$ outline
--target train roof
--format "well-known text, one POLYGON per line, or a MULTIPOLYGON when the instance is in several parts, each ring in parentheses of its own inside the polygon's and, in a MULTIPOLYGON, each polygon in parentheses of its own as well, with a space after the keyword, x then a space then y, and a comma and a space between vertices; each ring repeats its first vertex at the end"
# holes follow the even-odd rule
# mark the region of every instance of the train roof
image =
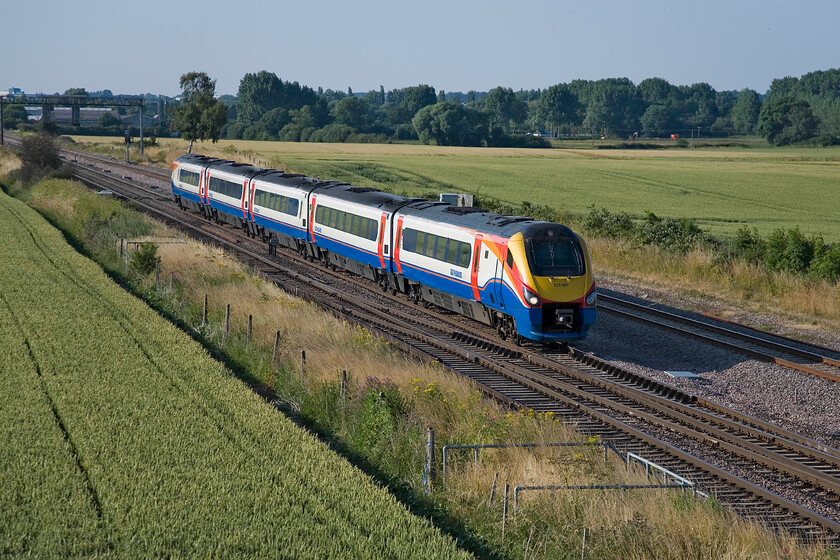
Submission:
POLYGON ((337 183, 332 185, 325 185, 325 195, 342 200, 380 209, 387 212, 393 212, 409 204, 416 203, 425 199, 411 198, 393 194, 371 188, 353 186, 346 183, 337 183))
POLYGON ((185 163, 188 163, 205 166, 209 165, 215 162, 224 162, 229 161, 223 159, 197 154, 184 154, 180 156, 174 161, 185 163))
POLYGON ((315 189, 322 186, 326 182, 300 174, 288 173, 282 171, 270 169, 272 170, 265 170, 254 178, 255 180, 280 186, 295 188, 310 192, 315 189))
POLYGON ((518 232, 538 226, 551 224, 567 230, 571 233, 566 226, 535 220, 530 217, 502 215, 490 212, 474 207, 457 207, 444 202, 425 201, 413 204, 402 209, 401 213, 470 229, 499 235, 505 237, 509 237, 518 232))
POLYGON ((212 169, 244 176, 245 177, 250 178, 264 171, 264 169, 259 167, 244 163, 239 163, 227 160, 214 160, 211 164, 212 169))

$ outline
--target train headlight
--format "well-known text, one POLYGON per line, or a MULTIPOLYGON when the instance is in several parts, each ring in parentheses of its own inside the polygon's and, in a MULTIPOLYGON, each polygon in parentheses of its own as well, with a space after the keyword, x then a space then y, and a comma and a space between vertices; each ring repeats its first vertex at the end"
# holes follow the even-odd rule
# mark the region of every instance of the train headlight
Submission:
POLYGON ((593 288, 593 290, 587 294, 585 300, 585 304, 590 307, 595 307, 597 302, 597 290, 593 288))
POLYGON ((540 303, 540 299, 539 295, 530 290, 527 286, 523 286, 523 295, 526 302, 530 307, 538 307, 540 303))

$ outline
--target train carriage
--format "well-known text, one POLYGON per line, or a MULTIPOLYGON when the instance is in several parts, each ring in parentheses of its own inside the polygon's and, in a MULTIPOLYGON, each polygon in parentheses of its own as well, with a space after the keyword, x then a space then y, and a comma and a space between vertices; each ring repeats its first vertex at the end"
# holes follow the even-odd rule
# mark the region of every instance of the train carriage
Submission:
POLYGON ((301 175, 289 174, 279 171, 269 170, 254 176, 248 184, 248 196, 250 200, 249 222, 246 226, 249 234, 267 240, 272 236, 277 240, 276 244, 298 250, 302 250, 303 244, 308 238, 306 223, 307 217, 307 200, 311 192, 316 189, 321 182, 301 175))
POLYGON ((250 201, 248 194, 249 180, 265 170, 251 165, 221 160, 212 163, 205 171, 204 180, 204 202, 209 209, 210 216, 218 222, 226 223, 241 229, 246 229, 245 224, 249 221, 250 201))
POLYGON ((465 315, 497 328, 502 335, 544 341, 564 341, 584 339, 595 319, 595 290, 586 243, 566 226, 514 216, 503 216, 471 208, 454 207, 438 202, 405 207, 396 218, 401 237, 394 267, 411 282, 419 284, 420 299, 465 315))
POLYGON ((176 159, 173 163, 172 169, 171 186, 176 203, 181 207, 199 213, 204 213, 205 202, 204 197, 204 173, 208 166, 215 162, 225 161, 201 155, 187 154, 176 159))
POLYGON ((392 269, 393 227, 392 220, 395 210, 418 200, 386 193, 375 189, 356 187, 346 184, 336 184, 319 188, 311 193, 309 203, 310 241, 317 247, 318 257, 325 264, 343 268, 386 285, 385 281, 392 269))

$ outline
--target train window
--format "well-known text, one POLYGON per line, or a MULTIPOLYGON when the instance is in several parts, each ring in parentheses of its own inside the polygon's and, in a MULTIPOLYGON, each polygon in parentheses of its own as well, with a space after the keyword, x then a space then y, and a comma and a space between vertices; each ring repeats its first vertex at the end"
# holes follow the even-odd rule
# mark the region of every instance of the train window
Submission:
POLYGON ((298 215, 299 205, 299 201, 285 196, 257 189, 254 194, 254 200, 253 205, 262 207, 279 212, 296 216, 298 215))
MULTIPOLYGON (((378 224, 375 220, 326 206, 318 206, 316 210, 315 222, 360 237, 370 240, 376 241, 378 237, 378 224)), ((297 215, 299 207, 299 200, 287 198, 285 203, 284 212, 297 215)))
POLYGON ((194 186, 198 187, 200 177, 199 173, 190 171, 183 169, 179 169, 179 178, 180 182, 188 184, 194 186))
POLYGON ((241 199, 243 187, 240 184, 214 177, 210 178, 209 187, 211 191, 233 198, 241 199))
POLYGON ((435 254, 435 248, 437 240, 438 240, 438 236, 431 234, 427 234, 427 236, 424 254, 426 256, 434 258, 435 254))
POLYGON ((369 240, 374 241, 378 238, 377 223, 374 219, 364 218, 364 220, 367 225, 367 230, 365 233, 363 228, 364 235, 362 236, 369 240))
POLYGON ((419 254, 424 254, 425 250, 425 245, 427 241, 427 233, 418 231, 417 236, 416 252, 419 254))
POLYGON ((465 268, 469 266, 471 254, 471 245, 467 243, 441 236, 412 229, 407 227, 402 233, 402 250, 432 258, 444 262, 465 268))
POLYGON ((439 237, 437 241, 437 246, 435 254, 435 257, 437 260, 446 261, 446 249, 447 243, 455 243, 448 240, 447 238, 439 237))
POLYGON ((459 246, 461 242, 453 240, 448 240, 446 259, 445 259, 447 263, 454 264, 458 264, 458 252, 459 246))
POLYGON ((510 250, 508 249, 506 261, 507 266, 512 269, 514 261, 513 260, 513 256, 510 250))
POLYGON ((469 266, 471 253, 471 246, 467 243, 461 243, 460 248, 460 254, 458 263, 461 267, 466 268, 469 266))
POLYGON ((417 252, 418 232, 417 230, 409 229, 405 229, 402 233, 402 250, 412 252, 417 252))
POLYGON ((576 239, 569 237, 557 235, 554 231, 549 230, 525 241, 526 252, 532 272, 535 276, 581 276, 586 272, 582 250, 576 239))

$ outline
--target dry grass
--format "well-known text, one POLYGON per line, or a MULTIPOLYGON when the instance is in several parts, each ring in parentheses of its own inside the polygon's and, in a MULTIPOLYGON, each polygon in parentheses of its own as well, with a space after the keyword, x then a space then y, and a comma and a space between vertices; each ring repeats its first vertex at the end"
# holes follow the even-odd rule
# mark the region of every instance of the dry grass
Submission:
POLYGON ((669 253, 654 247, 637 247, 628 242, 594 238, 588 240, 594 268, 602 274, 633 279, 661 289, 691 291, 728 302, 738 310, 762 313, 787 313, 791 322, 801 327, 835 330, 840 328, 840 284, 808 279, 788 273, 771 273, 758 266, 740 262, 724 267, 716 264, 714 256, 710 251, 696 250, 684 256, 669 253))
POLYGON ((452 476, 446 490, 455 496, 453 511, 456 515, 467 515, 470 511, 481 510, 501 526, 501 502, 505 483, 510 483, 508 535, 527 536, 527 551, 522 557, 542 557, 542 552, 559 547, 574 550, 581 550, 583 530, 587 530, 587 558, 681 559, 686 558, 738 559, 749 558, 830 558, 821 546, 802 545, 792 538, 774 538, 762 527, 721 510, 714 504, 696 500, 678 490, 647 489, 631 490, 566 490, 521 492, 518 499, 518 513, 513 517, 513 485, 529 485, 652 484, 641 472, 623 472, 621 463, 610 457, 610 465, 604 465, 600 452, 558 451, 499 453, 498 457, 483 457, 478 466, 464 463, 457 476, 452 476), (488 502, 495 473, 499 473, 494 503, 488 502))
POLYGON ((6 147, 0 147, 0 176, 6 175, 12 171, 20 168, 20 161, 16 154, 6 147))

